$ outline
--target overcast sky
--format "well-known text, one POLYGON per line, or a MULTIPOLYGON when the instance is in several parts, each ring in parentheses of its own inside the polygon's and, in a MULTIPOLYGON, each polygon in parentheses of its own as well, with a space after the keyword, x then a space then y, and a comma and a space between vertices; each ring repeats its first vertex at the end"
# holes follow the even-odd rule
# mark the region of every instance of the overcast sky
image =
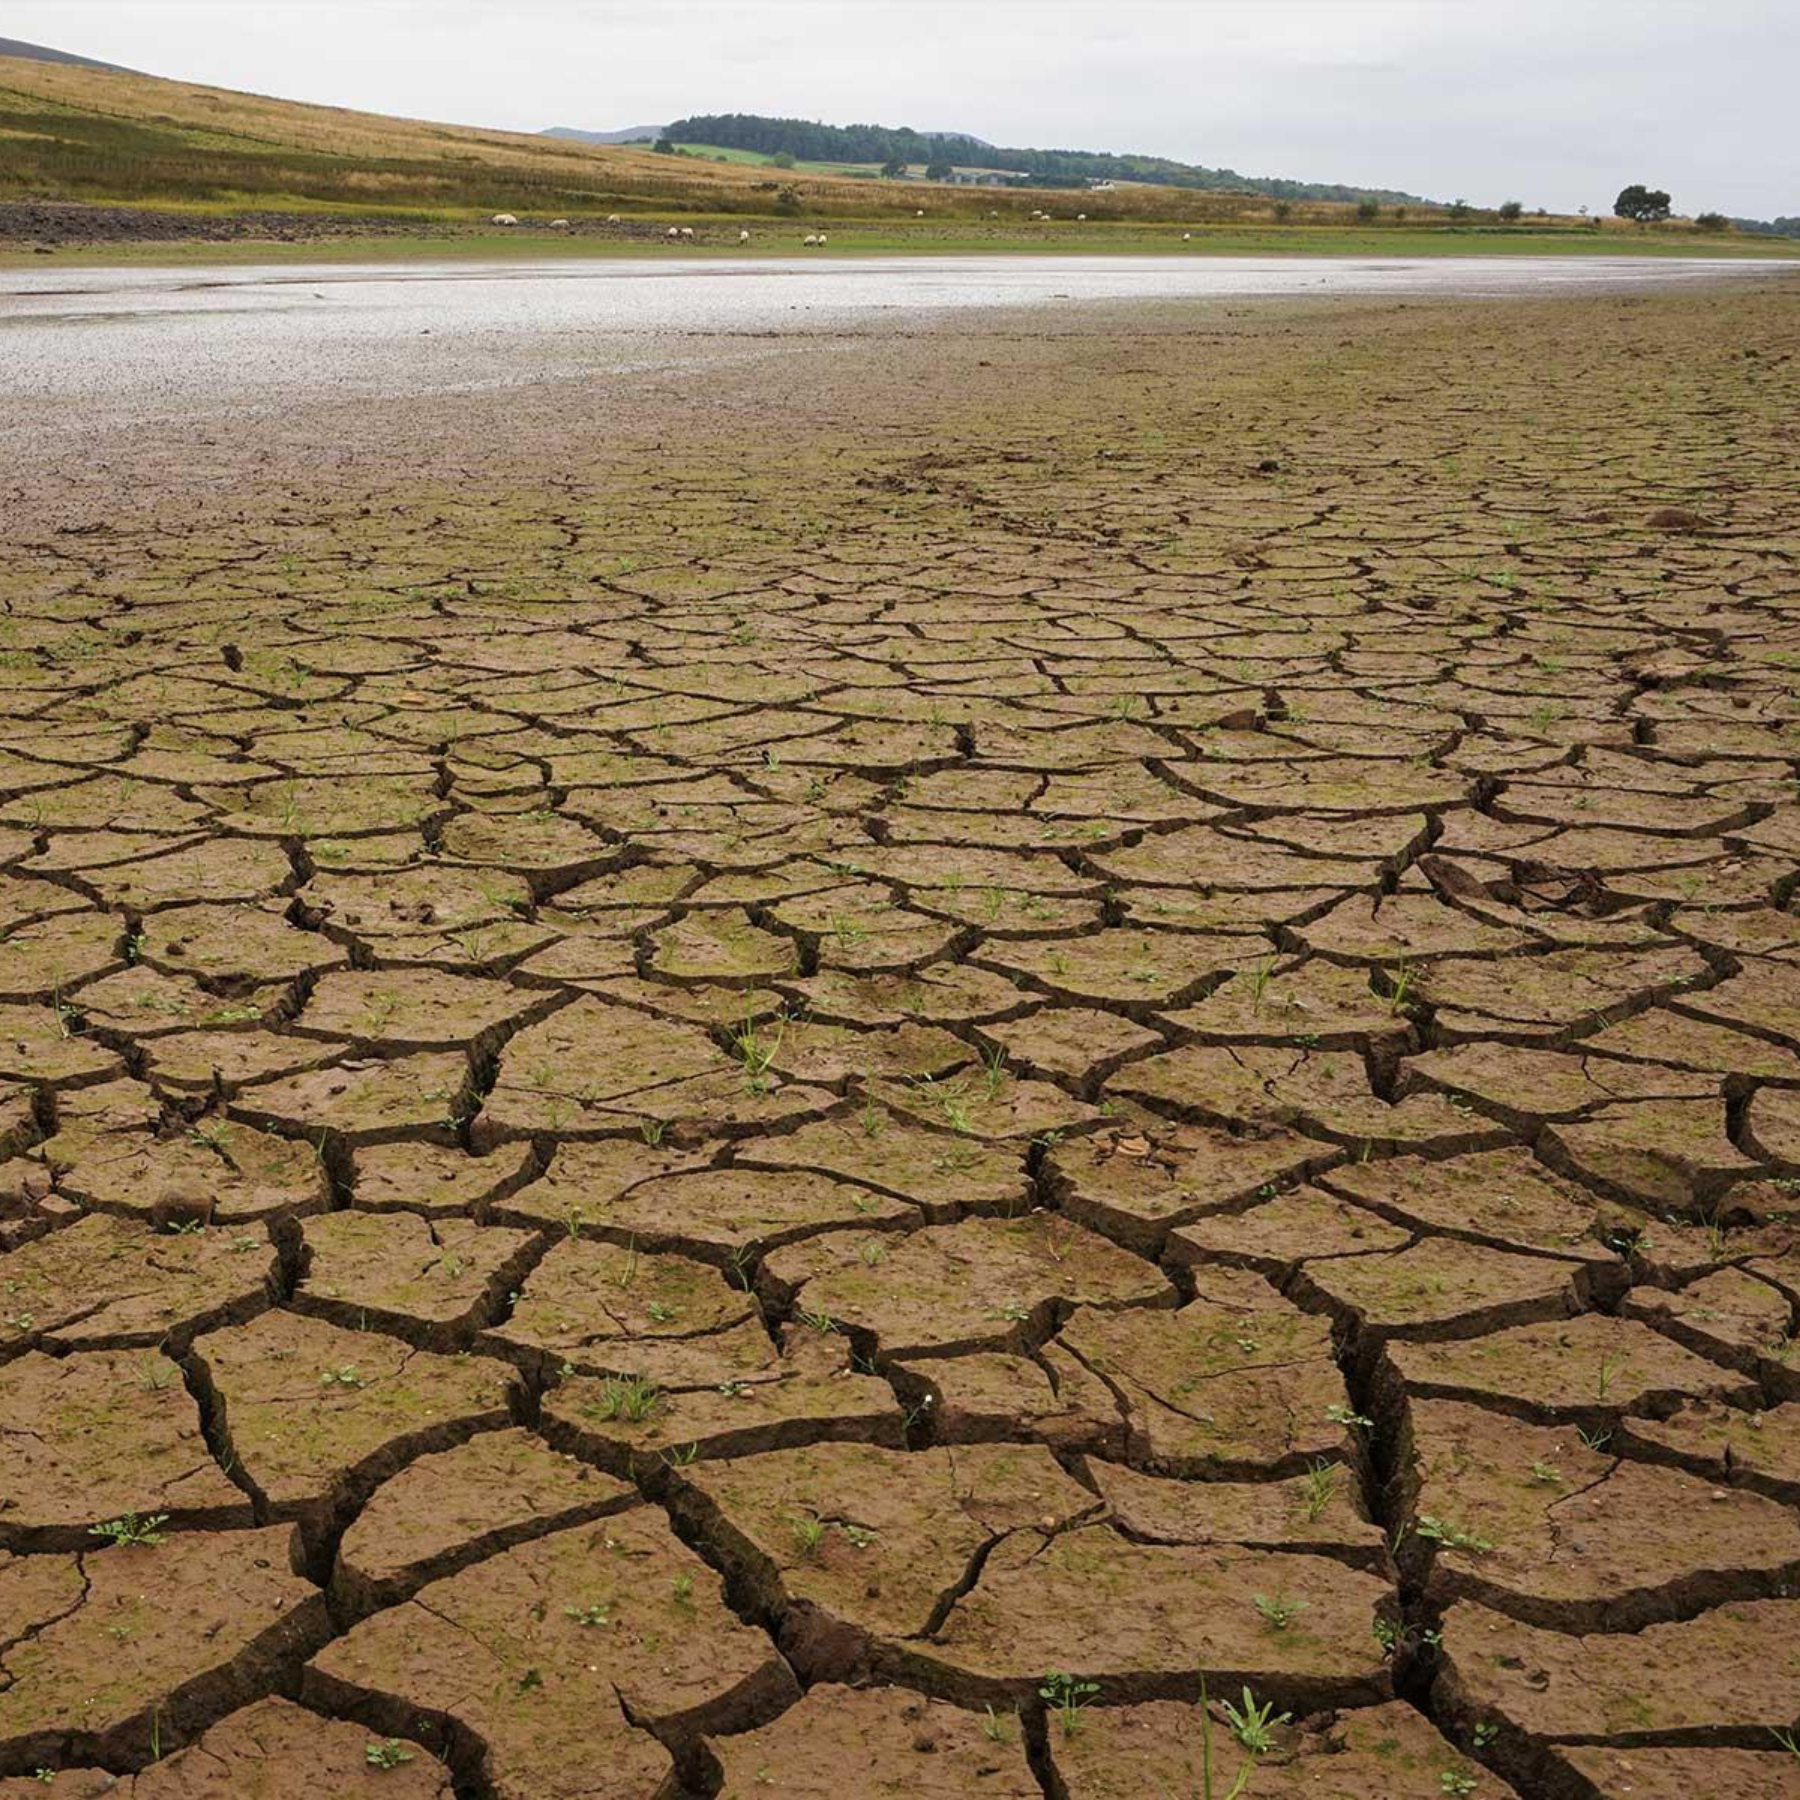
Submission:
POLYGON ((1800 63, 1800 0, 903 0, 101 0, 5 0, 0 33, 199 82, 418 117, 532 130, 559 123, 603 130, 709 111, 744 111, 963 130, 1008 144, 1153 152, 1244 172, 1400 188, 1439 198, 1604 210, 1627 181, 1669 188, 1678 210, 1800 215, 1800 140, 1793 74, 1800 63))

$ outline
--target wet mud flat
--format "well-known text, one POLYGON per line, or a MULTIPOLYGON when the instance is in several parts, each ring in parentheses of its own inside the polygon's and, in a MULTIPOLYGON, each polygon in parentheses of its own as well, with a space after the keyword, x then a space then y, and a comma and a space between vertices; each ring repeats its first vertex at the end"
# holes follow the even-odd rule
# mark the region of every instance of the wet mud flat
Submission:
POLYGON ((0 1796, 358 1795, 510 1800, 852 1794, 1100 1800, 1228 1787, 1253 1746, 1249 1800, 1798 1796, 1800 1387, 1791 1352, 1800 1282, 1800 538, 1793 483, 1800 341, 1788 287, 1447 304, 1383 300, 999 314, 592 382, 116 428, 67 461, 9 459, 0 638, 0 1796))

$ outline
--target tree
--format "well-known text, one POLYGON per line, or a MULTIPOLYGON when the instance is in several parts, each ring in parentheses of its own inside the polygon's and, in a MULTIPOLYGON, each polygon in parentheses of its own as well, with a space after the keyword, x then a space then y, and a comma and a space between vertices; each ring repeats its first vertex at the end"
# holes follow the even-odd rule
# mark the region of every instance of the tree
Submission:
POLYGON ((925 178, 930 181, 939 182, 948 180, 953 172, 953 167, 948 161, 934 160, 927 164, 925 171, 925 178))
POLYGON ((1450 217, 1455 220, 1459 220, 1467 218, 1472 210, 1466 198, 1457 197, 1451 204, 1448 210, 1450 217))
POLYGON ((1642 224, 1657 223, 1669 219, 1672 207, 1671 198, 1666 191, 1650 189, 1641 184, 1632 184, 1620 191, 1613 208, 1616 216, 1642 224))
POLYGON ((675 155, 676 148, 675 143, 668 136, 656 138, 653 148, 656 153, 666 155, 675 155))
POLYGON ((1372 222, 1379 217, 1380 209, 1379 203, 1371 198, 1365 198, 1358 203, 1357 210, 1357 217, 1364 222, 1372 222))
POLYGON ((1695 224, 1698 229, 1709 232, 1722 232, 1729 229, 1729 221, 1726 216, 1713 210, 1696 215, 1695 224))
POLYGON ((888 158, 882 165, 881 172, 886 179, 901 179, 905 177, 907 170, 907 165, 903 159, 896 156, 888 158))
POLYGON ((1522 203, 1516 200, 1507 200, 1498 209, 1498 216, 1504 223, 1515 223, 1520 219, 1524 210, 1522 203))
POLYGON ((791 152, 783 150, 773 153, 770 157, 770 164, 779 169, 789 170, 795 166, 796 159, 791 152))

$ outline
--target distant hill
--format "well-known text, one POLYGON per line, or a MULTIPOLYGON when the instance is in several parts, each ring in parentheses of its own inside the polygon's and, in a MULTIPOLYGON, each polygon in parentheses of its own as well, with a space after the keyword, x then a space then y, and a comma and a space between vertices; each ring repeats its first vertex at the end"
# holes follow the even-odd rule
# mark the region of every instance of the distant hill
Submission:
POLYGON ((664 134, 666 127, 659 125, 647 125, 610 131, 592 131, 560 126, 547 129, 540 134, 546 137, 568 141, 600 145, 618 145, 656 140, 664 134))
POLYGON ((0 36, 0 57, 61 64, 124 73, 133 73, 121 66, 44 46, 0 36))
POLYGON ((911 128, 870 125, 832 126, 813 121, 757 115, 695 115, 671 123, 664 132, 677 143, 787 155, 806 162, 978 165, 1018 173, 1043 187, 1070 187, 1104 179, 1199 190, 1250 193, 1291 200, 1431 204, 1415 195, 1395 190, 1274 177, 1248 177, 1228 168, 1211 168, 1148 155, 1073 150, 999 147, 965 133, 922 133, 911 128))

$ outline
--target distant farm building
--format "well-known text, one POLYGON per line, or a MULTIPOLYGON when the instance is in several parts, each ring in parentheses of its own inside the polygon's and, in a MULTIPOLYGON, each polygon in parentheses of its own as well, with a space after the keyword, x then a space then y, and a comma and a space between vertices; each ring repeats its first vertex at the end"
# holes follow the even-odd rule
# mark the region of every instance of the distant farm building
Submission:
POLYGON ((1029 180, 1029 176, 1023 172, 980 168, 955 168, 946 179, 952 185, 967 187, 1001 187, 1029 180))

